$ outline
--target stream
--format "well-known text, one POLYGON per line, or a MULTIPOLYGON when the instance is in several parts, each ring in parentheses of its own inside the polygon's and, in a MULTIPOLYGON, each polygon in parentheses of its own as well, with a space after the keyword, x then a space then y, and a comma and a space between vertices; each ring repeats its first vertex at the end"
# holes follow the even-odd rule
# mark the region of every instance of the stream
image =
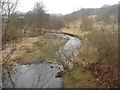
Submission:
MULTIPOLYGON (((12 83, 9 78, 7 78, 9 76, 6 76, 6 81, 5 82, 2 86, 4 87, 2 88, 13 88, 13 86, 16 88, 62 88, 62 83, 63 79, 60 77, 56 77, 61 70, 65 70, 64 69, 62 66, 55 63, 51 64, 49 64, 44 61, 41 62, 28 65, 17 65, 17 67, 12 70, 11 73, 12 73, 10 78, 14 82, 12 83)), ((65 45, 61 47, 60 47, 59 51, 54 54, 58 55, 59 54, 62 58, 64 63, 65 63, 70 67, 72 68, 73 66, 72 62, 71 62, 67 60, 66 61, 66 57, 68 57, 72 55, 73 55, 75 59, 76 55, 77 57, 78 51, 79 46, 80 48, 81 42, 78 38, 68 35, 64 34, 56 34, 57 36, 61 38, 65 38, 69 40, 65 43, 65 45)), ((72 58, 71 59, 72 61, 72 58)))

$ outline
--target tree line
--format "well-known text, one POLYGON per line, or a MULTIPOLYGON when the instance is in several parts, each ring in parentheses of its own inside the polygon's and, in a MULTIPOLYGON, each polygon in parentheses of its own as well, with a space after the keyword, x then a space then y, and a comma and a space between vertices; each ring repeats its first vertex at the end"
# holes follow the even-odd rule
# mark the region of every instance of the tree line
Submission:
POLYGON ((17 12, 15 10, 17 6, 18 2, 18 0, 13 0, 12 2, 8 0, 3 0, 5 1, 0 1, 0 5, 2 16, 2 32, 3 44, 5 44, 10 41, 13 40, 17 40, 15 39, 21 38, 25 36, 34 36, 39 35, 43 36, 46 31, 54 29, 57 30, 64 26, 63 16, 61 15, 50 14, 46 13, 45 8, 42 2, 39 2, 35 3, 34 8, 32 10, 25 13, 17 12))
MULTIPOLYGON (((73 22, 73 23, 78 20, 80 20, 88 25, 88 22, 90 25, 91 20, 87 20, 86 16, 87 17, 92 15, 96 15, 98 17, 94 20, 97 22, 102 21, 107 23, 107 24, 112 22, 117 23, 116 13, 119 11, 117 9, 118 5, 114 5, 110 6, 109 5, 105 5, 102 7, 98 9, 82 9, 74 12, 70 14, 65 15, 61 15, 51 14, 46 13, 45 8, 45 7, 42 2, 38 2, 34 5, 33 9, 25 13, 15 12, 16 6, 17 8, 18 0, 12 0, 12 2, 9 0, 3 0, 1 1, 0 2, 0 7, 2 15, 2 34, 3 44, 5 44, 10 41, 13 40, 17 40, 15 39, 21 38, 25 36, 34 36, 39 35, 43 36, 45 33, 46 32, 52 30, 58 30, 63 27, 67 24, 71 22, 73 22)), ((81 27, 84 27, 84 24, 82 24, 81 27)))

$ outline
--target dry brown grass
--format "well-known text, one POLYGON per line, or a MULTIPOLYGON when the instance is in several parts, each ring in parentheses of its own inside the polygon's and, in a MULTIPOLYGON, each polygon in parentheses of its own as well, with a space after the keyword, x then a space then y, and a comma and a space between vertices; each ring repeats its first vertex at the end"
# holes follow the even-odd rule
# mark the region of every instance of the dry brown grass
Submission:
POLYGON ((82 47, 80 49, 79 59, 77 61, 83 66, 85 70, 89 70, 93 72, 96 78, 96 87, 107 88, 113 87, 117 87, 118 85, 118 58, 118 42, 117 44, 118 38, 118 32, 116 27, 118 27, 115 25, 97 25, 94 30, 91 30, 91 33, 84 36, 82 47), (106 71, 107 73, 104 72, 106 71))
POLYGON ((35 62, 41 58, 48 59, 46 60, 50 60, 52 59, 48 56, 53 56, 54 53, 58 50, 59 50, 60 46, 64 44, 67 40, 59 38, 58 37, 53 35, 54 36, 50 35, 45 35, 45 36, 29 37, 22 38, 16 45, 14 45, 15 47, 14 46, 13 48, 13 43, 9 43, 7 47, 5 47, 7 48, 3 50, 2 53, 3 58, 5 58, 8 53, 13 49, 15 48, 15 51, 14 51, 13 55, 9 58, 8 62, 16 62, 20 64, 23 64, 35 62))
MULTIPOLYGON (((111 88, 118 87, 118 58, 118 42, 118 29, 116 24, 104 24, 104 22, 100 22, 98 23, 94 22, 93 25, 93 29, 87 30, 83 30, 80 28, 74 28, 62 29, 62 32, 64 32, 72 34, 79 36, 82 41, 82 44, 80 48, 80 52, 77 59, 76 60, 79 64, 80 65, 79 68, 84 68, 82 69, 86 72, 91 71, 93 73, 93 77, 95 77, 96 78, 95 83, 95 87, 99 88, 111 88), (104 72, 105 70, 106 72, 104 72), (107 72, 107 74, 105 73, 107 72)), ((82 85, 80 81, 78 86, 74 86, 76 85, 72 83, 69 83, 75 87, 83 87, 80 85, 82 85)), ((76 69, 75 71, 73 70, 74 71, 70 70, 72 71, 70 72, 75 72, 80 71, 76 69)), ((65 80, 68 78, 69 77, 65 76, 65 80)), ((67 81, 65 81, 65 85, 67 85, 66 82, 67 81)))

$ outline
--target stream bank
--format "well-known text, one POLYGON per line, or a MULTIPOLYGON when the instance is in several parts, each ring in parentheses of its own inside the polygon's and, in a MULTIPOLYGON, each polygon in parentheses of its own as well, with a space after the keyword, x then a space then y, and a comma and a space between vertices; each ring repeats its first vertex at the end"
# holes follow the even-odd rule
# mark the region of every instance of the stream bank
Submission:
MULTIPOLYGON (((42 63, 40 59, 40 62, 27 65, 18 65, 17 67, 10 71, 11 75, 11 78, 15 85, 15 88, 22 88, 20 87, 25 88, 62 88, 62 83, 63 79, 59 77, 57 79, 56 77, 58 73, 59 72, 64 69, 63 67, 55 63, 49 64, 43 60, 43 61, 42 63)), ((58 52, 59 52, 59 53, 62 57, 65 63, 70 63, 68 64, 71 66, 73 65, 71 64, 70 64, 71 63, 67 61, 67 62, 65 61, 65 57, 63 55, 67 56, 68 58, 71 54, 75 54, 73 55, 77 56, 78 52, 77 50, 80 46, 81 43, 79 39, 75 37, 63 34, 57 34, 57 36, 61 38, 65 38, 69 40, 65 43, 65 45, 60 48, 58 52)), ((6 87, 4 88, 8 87, 12 88, 13 87, 10 81, 8 79, 10 78, 6 78, 6 80, 5 85, 8 85, 6 86, 3 85, 3 88, 6 87)), ((5 76, 8 77, 8 75, 5 76)))

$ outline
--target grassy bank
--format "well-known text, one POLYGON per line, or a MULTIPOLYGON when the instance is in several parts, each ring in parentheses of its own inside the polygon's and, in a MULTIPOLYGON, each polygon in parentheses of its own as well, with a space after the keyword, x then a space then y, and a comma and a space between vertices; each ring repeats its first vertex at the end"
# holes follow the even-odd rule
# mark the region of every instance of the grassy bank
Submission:
MULTIPOLYGON (((91 33, 89 31, 85 32, 83 32, 77 28, 62 28, 61 31, 62 33, 66 33, 75 35, 81 37, 83 37, 85 35, 91 33)), ((80 38, 80 39, 81 39, 82 38, 80 38)))
POLYGON ((70 29, 64 28, 61 30, 61 32, 75 35, 79 37, 79 39, 83 40, 82 41, 82 44, 79 50, 79 54, 78 56, 75 60, 75 62, 78 62, 78 65, 71 69, 69 73, 65 73, 63 76, 63 87, 68 88, 91 88, 95 87, 95 79, 92 72, 90 70, 86 70, 84 69, 84 65, 86 65, 85 61, 84 63, 84 57, 83 59, 80 55, 79 57, 80 54, 81 56, 82 52, 81 53, 82 49, 87 49, 85 44, 87 40, 88 39, 84 36, 89 34, 91 33, 86 31, 86 32, 81 31, 77 28, 73 29, 75 28, 68 28, 70 29))
POLYGON ((95 80, 92 73, 89 71, 83 71, 85 70, 81 67, 80 66, 76 67, 75 66, 72 70, 71 68, 69 75, 67 72, 64 76, 63 74, 63 79, 64 83, 63 81, 63 87, 68 88, 92 88, 96 85, 94 85, 95 83, 94 82, 95 80))
POLYGON ((23 39, 19 41, 15 46, 16 47, 13 47, 13 43, 9 43, 8 47, 6 47, 6 48, 3 52, 3 58, 6 57, 7 54, 14 48, 15 50, 11 57, 9 59, 7 64, 5 65, 8 66, 11 64, 15 64, 17 63, 22 64, 26 64, 35 62, 39 60, 43 59, 49 62, 52 62, 54 58, 54 53, 58 51, 61 46, 64 45, 67 40, 65 39, 58 38, 58 37, 53 34, 54 35, 50 34, 45 34, 44 36, 30 37, 21 38, 23 39))
POLYGON ((73 75, 74 79, 72 82, 72 80, 68 73, 64 75, 63 76, 64 79, 63 86, 69 88, 75 87, 73 88, 82 88, 87 87, 85 88, 94 87, 100 88, 111 87, 117 87, 118 85, 118 69, 117 52, 117 26, 113 24, 114 25, 94 24, 92 29, 88 30, 83 30, 80 28, 65 28, 60 31, 63 32, 73 34, 79 36, 82 41, 82 44, 79 50, 78 58, 74 61, 78 62, 78 66, 70 70, 70 74, 73 75), (76 80, 77 80, 75 83, 74 82, 76 80))

